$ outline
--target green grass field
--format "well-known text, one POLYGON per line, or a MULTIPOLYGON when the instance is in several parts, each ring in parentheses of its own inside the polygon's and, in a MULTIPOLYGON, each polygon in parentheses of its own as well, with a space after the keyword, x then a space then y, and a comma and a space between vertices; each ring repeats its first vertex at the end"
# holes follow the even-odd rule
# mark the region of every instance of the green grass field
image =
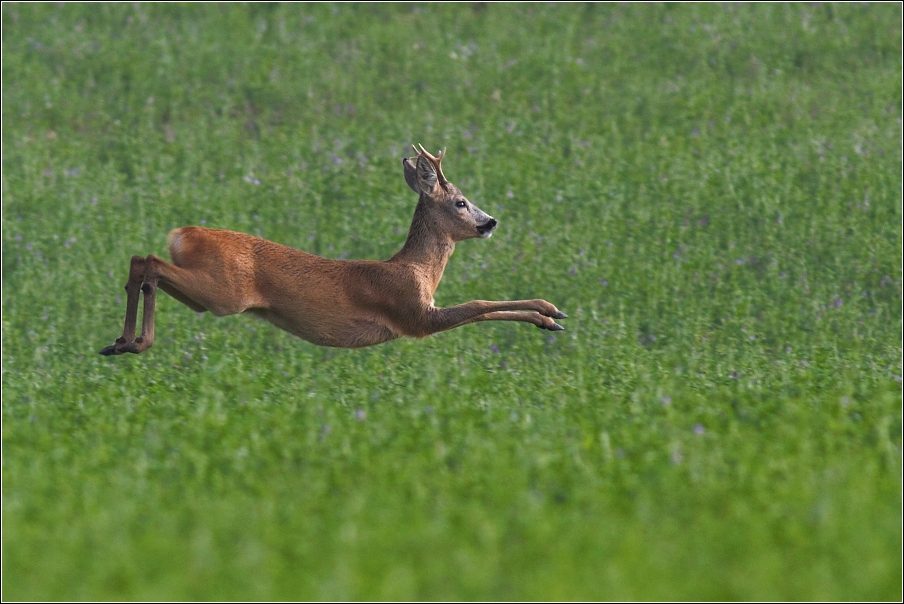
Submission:
POLYGON ((436 599, 899 600, 902 596, 902 11, 900 5, 82 5, 2 4, 2 570, 3 600, 230 599, 436 599), (400 160, 413 142, 448 151, 443 171, 470 199, 501 222, 493 239, 460 243, 436 295, 437 304, 542 297, 569 313, 565 331, 553 335, 524 324, 486 323, 361 350, 321 349, 253 318, 199 315, 164 295, 158 296, 157 345, 142 355, 105 358, 96 353, 121 333, 129 256, 166 253, 166 232, 189 223, 243 231, 332 258, 388 258, 402 246, 416 199, 404 182, 400 160))

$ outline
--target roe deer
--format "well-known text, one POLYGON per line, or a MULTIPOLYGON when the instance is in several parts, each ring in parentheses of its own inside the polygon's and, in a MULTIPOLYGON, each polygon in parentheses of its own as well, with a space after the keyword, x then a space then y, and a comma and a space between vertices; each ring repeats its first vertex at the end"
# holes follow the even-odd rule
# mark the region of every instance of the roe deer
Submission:
POLYGON ((126 315, 122 336, 99 352, 104 355, 143 352, 154 343, 154 312, 157 287, 197 312, 210 311, 218 316, 248 312, 316 345, 353 348, 379 344, 404 336, 420 337, 479 321, 523 321, 554 332, 564 328, 553 320, 567 317, 553 305, 541 299, 514 301, 474 301, 446 308, 435 308, 433 296, 456 242, 471 238, 490 238, 498 222, 468 201, 456 186, 446 180, 440 167, 445 151, 434 157, 421 146, 414 158, 403 158, 404 176, 409 186, 420 195, 408 236, 402 250, 386 261, 344 261, 327 259, 246 234, 191 226, 175 229, 168 235, 172 265, 155 255, 132 257, 127 285, 126 315), (144 294, 141 335, 136 338, 139 292, 144 294))

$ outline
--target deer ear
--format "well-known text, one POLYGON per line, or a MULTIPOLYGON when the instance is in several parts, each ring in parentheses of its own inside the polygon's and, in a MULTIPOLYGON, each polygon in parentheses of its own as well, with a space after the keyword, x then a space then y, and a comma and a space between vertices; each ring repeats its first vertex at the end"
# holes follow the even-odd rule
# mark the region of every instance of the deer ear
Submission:
POLYGON ((437 185, 437 172, 433 162, 422 155, 417 157, 416 170, 416 180, 420 191, 428 194, 432 193, 437 185))
POLYGON ((420 194, 421 191, 418 185, 417 176, 417 170, 414 163, 407 157, 403 159, 403 164, 405 180, 409 186, 415 193, 420 194))

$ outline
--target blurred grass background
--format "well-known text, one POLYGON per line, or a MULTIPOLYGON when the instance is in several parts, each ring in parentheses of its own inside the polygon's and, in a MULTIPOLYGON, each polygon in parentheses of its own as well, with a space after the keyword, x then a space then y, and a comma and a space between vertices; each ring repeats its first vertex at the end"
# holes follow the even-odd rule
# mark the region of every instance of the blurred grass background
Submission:
POLYGON ((901 598, 902 13, 899 4, 611 5, 302 5, 2 4, 3 599, 596 599, 897 600, 901 598), (412 142, 449 150, 444 172, 470 199, 501 222, 494 239, 460 244, 436 296, 438 306, 482 299, 546 298, 570 314, 564 333, 553 335, 520 325, 490 323, 356 351, 318 348, 251 318, 199 316, 164 295, 158 300, 158 345, 139 357, 104 359, 95 353, 119 335, 124 309, 122 291, 131 254, 165 253, 166 231, 189 223, 244 231, 332 258, 388 258, 403 243, 415 202, 399 165, 412 142))

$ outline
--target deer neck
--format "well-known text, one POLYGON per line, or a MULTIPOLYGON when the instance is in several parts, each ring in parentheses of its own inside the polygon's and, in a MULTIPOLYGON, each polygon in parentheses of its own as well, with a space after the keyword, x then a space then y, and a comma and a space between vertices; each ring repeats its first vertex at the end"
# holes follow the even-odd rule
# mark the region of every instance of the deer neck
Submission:
POLYGON ((455 242, 448 234, 444 233, 430 215, 429 209, 424 202, 419 202, 404 247, 390 260, 415 265, 422 270, 431 282, 431 291, 435 290, 442 277, 446 263, 454 251, 455 247, 455 242))

